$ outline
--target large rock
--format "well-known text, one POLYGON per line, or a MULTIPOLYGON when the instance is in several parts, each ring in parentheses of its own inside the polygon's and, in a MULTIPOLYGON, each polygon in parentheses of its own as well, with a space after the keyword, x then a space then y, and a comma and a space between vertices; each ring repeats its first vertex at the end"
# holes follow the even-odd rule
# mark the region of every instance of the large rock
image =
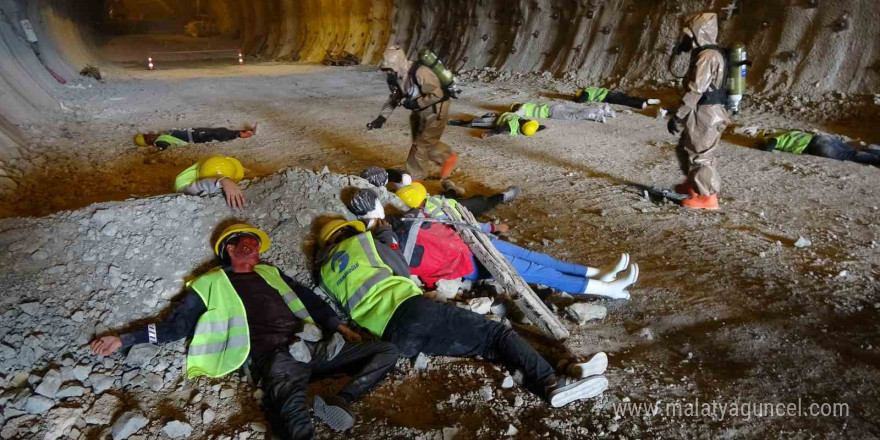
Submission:
POLYGON ((149 420, 139 411, 128 411, 120 416, 114 423, 111 429, 111 433, 113 440, 124 440, 141 429, 148 424, 149 420))
POLYGON ((31 414, 40 414, 44 413, 54 406, 54 401, 51 399, 43 396, 35 395, 27 398, 25 405, 25 411, 31 414))
POLYGON ((85 419, 87 424, 106 425, 110 423, 113 415, 116 411, 120 401, 114 396, 110 394, 104 394, 95 402, 87 414, 85 419))
POLYGON ((60 371, 52 369, 48 371, 44 376, 40 384, 36 389, 35 392, 46 397, 51 398, 55 397, 61 385, 62 381, 60 371))
POLYGON ((570 319, 575 320, 579 324, 583 324, 591 320, 603 319, 607 316, 607 311, 606 307, 599 305, 587 303, 575 303, 566 308, 566 313, 570 319))
POLYGON ((105 375, 105 374, 96 373, 89 376, 92 387, 95 394, 100 394, 112 387, 115 381, 114 377, 105 375))
POLYGON ((56 408, 49 412, 46 418, 46 423, 47 429, 42 440, 56 440, 66 435, 70 429, 80 418, 84 410, 81 408, 56 408))
POLYGON ((168 423, 163 427, 163 432, 171 438, 184 438, 190 436, 193 430, 192 426, 186 423, 181 422, 176 420, 168 423))
POLYGON ((124 362, 130 366, 142 368, 148 365, 153 358, 161 351, 160 347, 147 343, 139 344, 132 346, 124 362))

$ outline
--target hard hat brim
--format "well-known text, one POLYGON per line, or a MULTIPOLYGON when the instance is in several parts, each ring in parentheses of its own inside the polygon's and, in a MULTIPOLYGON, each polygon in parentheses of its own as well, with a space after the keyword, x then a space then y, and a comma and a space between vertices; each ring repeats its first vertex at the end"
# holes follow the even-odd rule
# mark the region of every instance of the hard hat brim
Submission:
POLYGON ((224 239, 233 234, 238 233, 251 233, 257 235, 260 240, 260 247, 259 252, 263 253, 269 250, 271 246, 271 241, 268 235, 263 231, 254 227, 246 225, 234 225, 231 227, 226 229, 220 236, 215 243, 214 251, 216 255, 220 255, 220 246, 224 239))
POLYGON ((334 227, 321 236, 320 239, 322 245, 326 245, 330 238, 338 231, 346 227, 353 227, 360 233, 366 232, 366 227, 362 221, 358 220, 352 220, 350 221, 345 221, 334 227))

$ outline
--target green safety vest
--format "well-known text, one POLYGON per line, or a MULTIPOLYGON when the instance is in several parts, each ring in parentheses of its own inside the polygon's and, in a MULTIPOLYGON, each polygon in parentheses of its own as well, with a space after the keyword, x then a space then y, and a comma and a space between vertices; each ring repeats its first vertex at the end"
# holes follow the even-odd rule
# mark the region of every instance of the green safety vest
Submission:
POLYGON ((404 300, 422 293, 419 287, 409 278, 393 275, 392 269, 382 261, 376 249, 372 234, 368 231, 342 241, 330 251, 328 260, 321 266, 320 273, 322 288, 345 309, 353 320, 377 337, 381 337, 387 325, 397 308, 404 300))
POLYGON ((540 118, 549 118, 549 113, 550 105, 543 105, 535 103, 525 103, 521 105, 521 109, 524 110, 525 115, 523 117, 527 119, 540 118))
POLYGON ((171 145, 178 146, 183 146, 188 144, 188 142, 167 134, 162 134, 156 138, 154 144, 163 141, 171 145))
MULTIPOLYGON (((245 308, 238 294, 223 269, 218 266, 187 284, 200 296, 206 307, 206 312, 202 314, 197 322, 187 356, 187 377, 192 378, 198 376, 221 377, 237 369, 247 360, 250 349, 249 330, 245 308)), ((272 266, 259 264, 253 268, 264 280, 280 294, 294 315, 306 323, 314 323, 303 303, 283 279, 278 269, 272 266)))
POLYGON ((807 147, 814 137, 811 134, 798 131, 782 132, 770 137, 777 140, 776 145, 774 149, 780 151, 797 154, 801 154, 807 147))
POLYGON ((187 186, 198 180, 198 162, 197 162, 182 172, 176 177, 175 182, 175 186, 174 188, 175 192, 181 192, 187 186))
POLYGON ((501 127, 507 126, 510 130, 510 136, 519 136, 519 115, 513 114, 515 113, 505 112, 500 115, 495 122, 496 126, 501 127))
POLYGON ((609 90, 605 88, 587 87, 583 89, 582 93, 585 93, 587 96, 587 101, 592 102, 603 102, 607 95, 609 90))
POLYGON ((459 221, 460 217, 458 214, 457 206, 458 202, 453 199, 449 199, 442 196, 429 196, 426 197, 424 210, 428 215, 429 217, 434 218, 444 215, 442 208, 444 204, 451 207, 458 218, 454 219, 459 221))

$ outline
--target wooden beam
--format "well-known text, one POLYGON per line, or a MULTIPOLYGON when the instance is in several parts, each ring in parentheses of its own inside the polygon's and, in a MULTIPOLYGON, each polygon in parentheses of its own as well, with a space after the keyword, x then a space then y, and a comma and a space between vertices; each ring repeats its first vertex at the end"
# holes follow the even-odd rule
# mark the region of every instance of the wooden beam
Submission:
MULTIPOLYGON (((477 233, 467 228, 457 228, 458 233, 480 262, 491 274, 495 280, 517 306, 521 309, 528 319, 538 327, 542 333, 555 340, 561 340, 568 337, 569 333, 556 316, 510 264, 504 256, 500 254, 486 234, 477 233)), ((471 213, 459 203, 456 209, 444 204, 442 209, 449 219, 458 219, 479 229, 479 224, 471 213)))

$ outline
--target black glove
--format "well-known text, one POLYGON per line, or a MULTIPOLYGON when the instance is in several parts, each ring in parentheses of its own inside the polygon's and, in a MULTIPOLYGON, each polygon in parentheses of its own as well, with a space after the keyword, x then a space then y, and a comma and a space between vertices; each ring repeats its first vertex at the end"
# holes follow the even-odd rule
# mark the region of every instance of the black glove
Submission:
POLYGON ((375 129, 379 129, 383 126, 387 119, 383 116, 378 116, 375 120, 367 124, 366 126, 368 130, 375 129))
POLYGON ((419 106, 416 100, 408 99, 403 101, 403 107, 410 110, 415 110, 419 108, 419 106))
POLYGON ((681 130, 679 127, 678 123, 679 123, 678 119, 674 116, 669 119, 667 127, 670 134, 674 135, 678 134, 681 130))

